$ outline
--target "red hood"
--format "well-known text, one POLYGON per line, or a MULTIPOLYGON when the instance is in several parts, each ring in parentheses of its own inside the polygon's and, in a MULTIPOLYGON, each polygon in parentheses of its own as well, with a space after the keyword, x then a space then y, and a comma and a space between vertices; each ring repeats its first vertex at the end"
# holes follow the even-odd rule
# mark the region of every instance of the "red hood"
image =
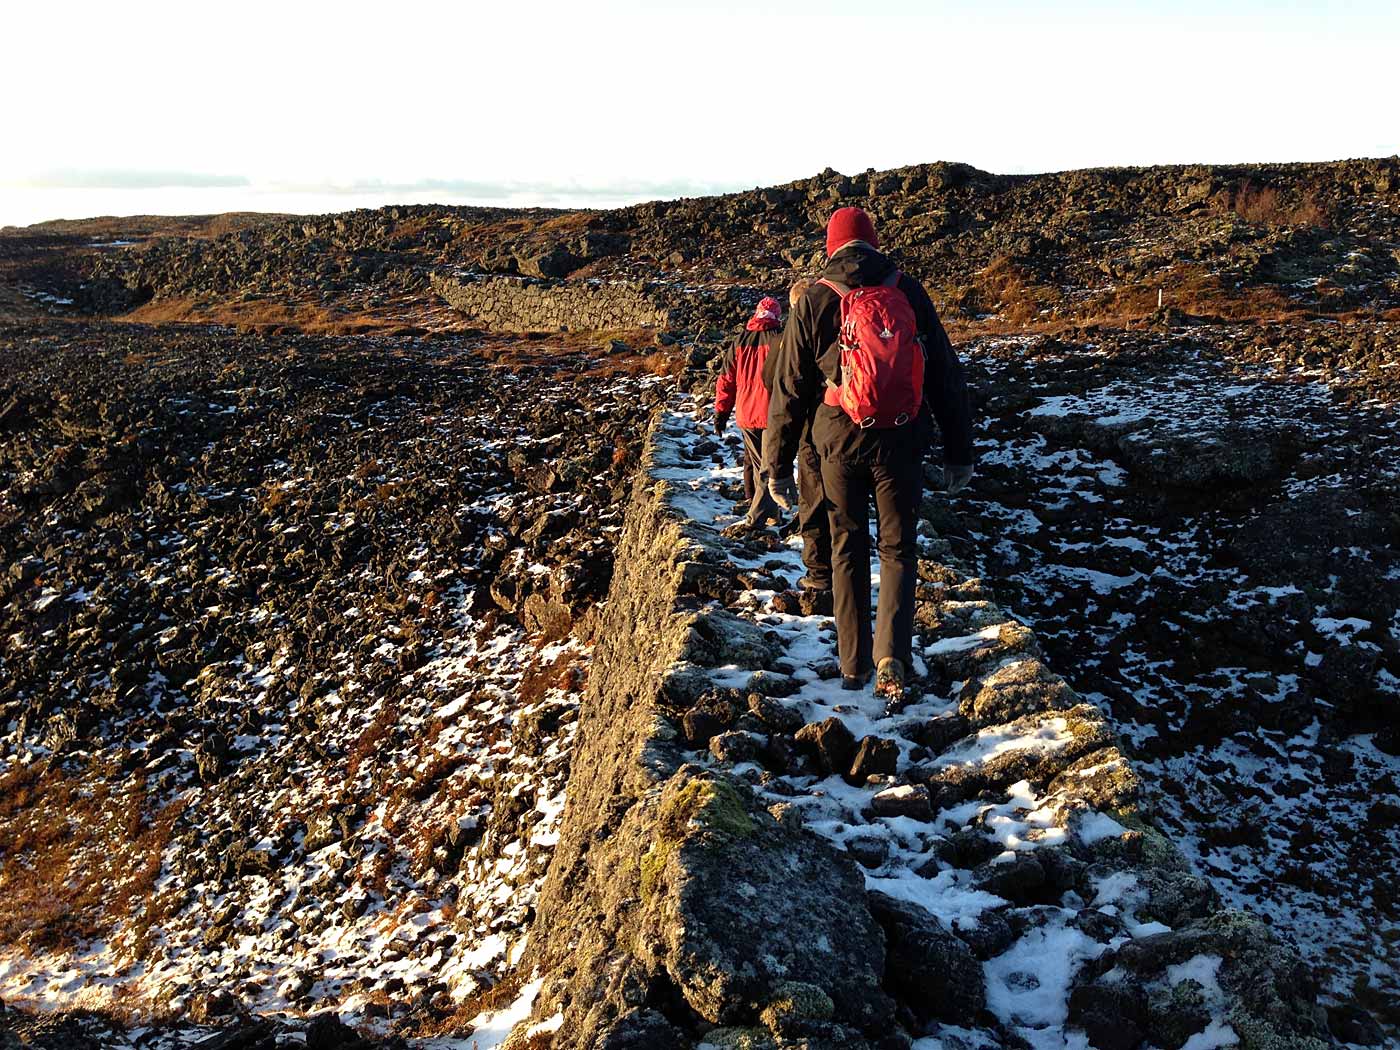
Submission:
POLYGON ((781 306, 775 298, 765 297, 758 303, 754 315, 746 324, 746 329, 750 331, 765 331, 779 328, 782 316, 781 306))

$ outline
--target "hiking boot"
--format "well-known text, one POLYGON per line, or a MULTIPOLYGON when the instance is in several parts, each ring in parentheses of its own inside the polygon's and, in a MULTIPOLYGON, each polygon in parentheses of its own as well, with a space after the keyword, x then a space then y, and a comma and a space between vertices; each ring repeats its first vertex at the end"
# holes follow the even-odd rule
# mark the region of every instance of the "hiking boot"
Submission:
POLYGON ((868 684, 874 669, 868 661, 863 664, 859 673, 852 675, 842 673, 842 689, 849 691, 856 691, 864 689, 868 684))
POLYGON ((821 592, 830 591, 832 588, 830 581, 823 582, 815 579, 809 575, 804 575, 797 583, 798 588, 806 591, 821 592))
POLYGON ((879 662, 876 674, 875 695, 890 701, 898 701, 903 698, 905 690, 905 668, 902 662, 896 658, 886 657, 879 662))

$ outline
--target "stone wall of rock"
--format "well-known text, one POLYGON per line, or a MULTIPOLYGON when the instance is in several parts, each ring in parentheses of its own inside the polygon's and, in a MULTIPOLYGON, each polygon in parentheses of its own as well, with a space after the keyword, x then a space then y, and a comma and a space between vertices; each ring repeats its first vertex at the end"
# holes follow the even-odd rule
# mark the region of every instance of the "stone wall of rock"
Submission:
POLYGON ((551 281, 509 277, 432 276, 432 287, 447 303, 485 330, 508 332, 544 332, 673 327, 679 315, 660 285, 650 282, 551 281))
POLYGON ((726 536, 716 527, 731 495, 713 469, 731 458, 690 416, 689 402, 657 416, 632 498, 581 714, 562 833, 539 903, 521 977, 540 980, 531 1015, 507 1046, 534 1046, 539 1030, 553 1031, 553 1050, 663 1046, 827 1050, 909 1048, 915 1038, 979 1030, 977 1046, 1025 1046, 1052 1035, 1125 1050, 1214 1037, 1254 1050, 1284 1046, 1316 1050, 1333 1043, 1315 986, 1296 953, 1251 916, 1223 908, 1214 890, 1153 825, 1143 787, 1105 718, 1043 664, 1034 634, 997 606, 935 536, 923 542, 916 641, 929 698, 881 713, 870 699, 834 691, 835 665, 818 655, 832 635, 820 597, 792 590, 795 554, 774 538, 726 536))
POLYGON ((855 865, 819 838, 770 814, 746 784, 689 762, 677 728, 681 712, 704 690, 708 668, 725 663, 760 669, 774 656, 762 634, 704 597, 724 556, 716 541, 675 512, 653 441, 636 484, 618 555, 619 571, 600 628, 573 761, 562 834, 540 902, 524 967, 544 976, 534 1016, 564 1015, 553 1048, 692 1046, 700 1034, 719 1025, 755 1021, 760 1012, 806 996, 821 999, 819 1006, 856 1044, 890 1025, 894 1005, 880 988, 884 938, 867 911, 849 909, 864 896, 855 865))

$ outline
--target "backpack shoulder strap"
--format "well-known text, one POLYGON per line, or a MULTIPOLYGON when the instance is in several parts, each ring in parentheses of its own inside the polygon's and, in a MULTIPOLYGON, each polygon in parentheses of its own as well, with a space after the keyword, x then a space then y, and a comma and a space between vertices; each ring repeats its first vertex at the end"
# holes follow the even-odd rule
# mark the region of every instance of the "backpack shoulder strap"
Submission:
POLYGON ((899 282, 903 275, 902 271, 897 268, 881 282, 881 285, 886 287, 897 288, 899 282))
POLYGON ((843 300, 853 290, 848 286, 840 282, 825 278, 821 278, 817 283, 824 285, 837 293, 839 298, 843 300))

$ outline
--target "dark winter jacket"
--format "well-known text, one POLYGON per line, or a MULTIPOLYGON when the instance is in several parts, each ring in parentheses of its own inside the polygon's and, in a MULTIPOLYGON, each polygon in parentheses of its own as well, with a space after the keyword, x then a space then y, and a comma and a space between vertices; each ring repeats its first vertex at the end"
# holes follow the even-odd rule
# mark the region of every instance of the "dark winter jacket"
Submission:
POLYGON ((781 331, 768 333, 775 337, 772 349, 765 359, 761 372, 761 379, 765 388, 771 392, 775 384, 773 371, 781 356, 780 352, 782 340, 786 339, 788 330, 793 323, 790 314, 781 331))
MULTIPOLYGON (((782 343, 768 369, 771 380, 765 456, 771 477, 789 477, 803 430, 810 420, 812 439, 819 453, 826 458, 878 461, 906 449, 912 440, 925 450, 932 440, 931 412, 941 431, 945 464, 966 466, 973 463, 971 411, 962 368, 927 293, 918 281, 902 273, 897 285, 911 303, 926 354, 924 377, 924 409, 917 421, 891 429, 858 428, 840 406, 824 404, 826 386, 840 382, 838 332, 840 324, 840 295, 824 284, 813 284, 798 302, 786 324, 782 343)), ((841 249, 829 260, 822 277, 852 288, 878 285, 896 269, 893 262, 876 250, 860 242, 841 249)))
POLYGON ((761 429, 766 426, 769 412, 769 391, 763 380, 765 361, 770 355, 770 347, 776 349, 782 332, 775 325, 767 330, 746 329, 726 350, 716 388, 715 410, 717 414, 735 412, 737 425, 744 429, 761 429))

